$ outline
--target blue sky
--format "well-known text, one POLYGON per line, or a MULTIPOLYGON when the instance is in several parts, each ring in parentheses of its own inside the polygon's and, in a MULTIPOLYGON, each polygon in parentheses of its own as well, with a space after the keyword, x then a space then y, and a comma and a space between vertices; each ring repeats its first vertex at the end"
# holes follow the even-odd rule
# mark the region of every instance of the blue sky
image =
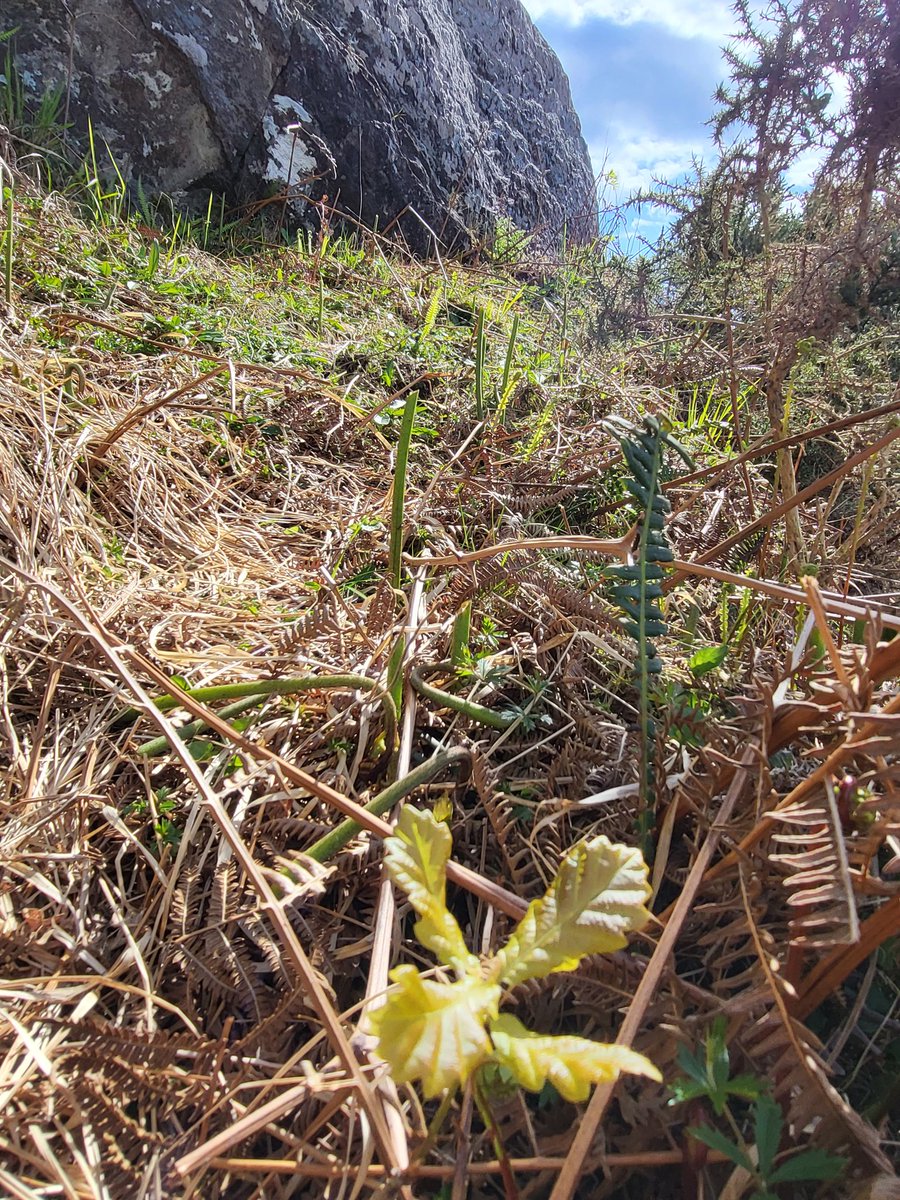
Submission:
MULTIPOLYGON (((622 195, 652 183, 653 176, 673 179, 690 168, 692 155, 712 161, 712 143, 705 123, 713 113, 713 90, 727 74, 720 50, 732 31, 733 17, 727 4, 716 0, 522 0, 566 70, 596 171, 614 169, 622 195)), ((641 223, 643 233, 650 235, 660 227, 648 212, 641 223)))

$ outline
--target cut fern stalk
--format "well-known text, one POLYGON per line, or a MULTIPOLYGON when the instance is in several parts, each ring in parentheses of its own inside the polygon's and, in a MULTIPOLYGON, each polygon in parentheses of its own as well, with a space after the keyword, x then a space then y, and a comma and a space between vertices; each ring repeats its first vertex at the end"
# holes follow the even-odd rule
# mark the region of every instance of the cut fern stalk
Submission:
MULTIPOLYGON (((407 774, 387 787, 365 806, 365 811, 372 815, 381 816, 393 809, 396 804, 418 788, 430 782, 447 769, 470 762, 470 752, 462 747, 437 752, 432 758, 414 768, 407 774)), ((351 819, 347 819, 305 851, 308 856, 322 863, 334 856, 362 831, 362 827, 351 819)))
POLYGON ((469 652, 469 647, 471 628, 472 604, 468 602, 462 606, 455 619, 452 627, 450 660, 454 667, 459 667, 464 663, 469 652))

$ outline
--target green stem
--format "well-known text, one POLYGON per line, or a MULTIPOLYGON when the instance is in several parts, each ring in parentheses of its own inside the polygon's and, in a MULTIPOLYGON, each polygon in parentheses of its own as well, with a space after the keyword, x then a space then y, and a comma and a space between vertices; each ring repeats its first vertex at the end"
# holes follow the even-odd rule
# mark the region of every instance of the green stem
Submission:
POLYGON ((406 645, 405 637, 401 634, 397 637, 388 659, 386 678, 386 687, 398 716, 402 713, 404 685, 403 668, 406 645))
POLYGON ((418 1146, 410 1158, 410 1167, 423 1162, 436 1145, 439 1137, 456 1097, 457 1089, 449 1087, 445 1092, 434 1116, 429 1123, 425 1139, 418 1146))
MULTIPOLYGON (((469 751, 461 748, 437 752, 431 759, 410 771, 404 778, 393 783, 381 792, 364 808, 370 815, 381 816, 411 792, 428 782, 448 768, 470 759, 469 751)), ((325 862, 336 854, 361 831, 361 827, 355 820, 347 819, 315 843, 305 852, 317 862, 325 862)))
MULTIPOLYGON (((136 753, 142 757, 155 757, 165 753, 170 749, 168 736, 162 735, 137 746, 136 753)), ((257 706, 261 697, 256 695, 238 701, 225 707, 217 714, 220 718, 229 720, 257 706)), ((177 733, 180 740, 188 741, 204 730, 208 728, 208 723, 201 719, 197 719, 177 728, 177 733)))
POLYGON ((399 589, 401 584, 404 511, 409 455, 415 412, 419 397, 418 391, 411 391, 406 398, 397 450, 393 487, 389 551, 389 568, 391 581, 394 588, 399 589))
POLYGON ((559 374, 558 378, 559 386, 563 388, 567 359, 567 348, 568 325, 569 314, 568 312, 569 304, 568 289, 563 293, 563 304, 559 359, 559 374))
POLYGON ((514 313, 505 359, 500 392, 501 406, 505 406, 508 396, 511 371, 514 359, 519 323, 519 313, 514 313))
MULTIPOLYGON (((723 1113, 734 1137, 735 1145, 739 1147, 747 1160, 752 1164, 753 1162, 752 1146, 747 1143, 743 1136, 739 1125, 727 1103, 723 1107, 723 1113)), ((766 1197, 773 1196, 767 1187, 766 1182, 758 1170, 753 1170, 752 1175, 756 1186, 760 1191, 761 1195, 766 1197)))
MULTIPOLYGON (((8 188, 4 189, 8 207, 8 219, 4 250, 4 294, 7 307, 12 310, 13 292, 13 274, 14 222, 15 204, 13 187, 11 183, 8 188)), ((0 185, 2 185, 2 169, 0 169, 0 185)))
POLYGON ((480 1114, 493 1143, 496 1156, 500 1166, 500 1173, 504 1186, 505 1200, 519 1200, 519 1193, 510 1162, 486 1094, 477 1073, 474 1079, 474 1098, 480 1114))
MULTIPOLYGON (((449 693, 426 683, 421 677, 420 668, 412 667, 409 676, 411 685, 420 694, 435 703, 467 717, 479 723, 501 731, 507 730, 519 719, 518 715, 503 713, 449 693)), ((435 669, 452 669, 452 663, 436 664, 435 669)))
MULTIPOLYGON (((385 743, 392 748, 396 739, 397 714, 394 703, 379 682, 360 675, 346 674, 342 675, 293 677, 245 682, 186 689, 181 693, 175 692, 154 699, 154 704, 162 713, 181 707, 181 694, 206 703, 227 700, 251 698, 254 703, 269 695, 291 695, 320 690, 346 690, 377 691, 385 711, 385 743)), ((130 708, 114 720, 113 729, 119 729, 135 721, 142 715, 138 709, 130 708)), ((137 751, 145 755, 161 752, 158 750, 150 751, 145 747, 165 739, 154 739, 154 743, 147 743, 137 751)), ((203 721, 191 722, 199 729, 207 727, 203 721)))
POLYGON ((478 315, 475 338, 475 403, 476 419, 480 421, 484 418, 485 412, 484 382, 485 346, 485 310, 481 308, 478 315))
POLYGON ((451 638, 451 647, 450 658, 454 667, 458 667, 464 663, 469 649, 471 626, 472 604, 468 601, 459 611, 454 621, 451 638))

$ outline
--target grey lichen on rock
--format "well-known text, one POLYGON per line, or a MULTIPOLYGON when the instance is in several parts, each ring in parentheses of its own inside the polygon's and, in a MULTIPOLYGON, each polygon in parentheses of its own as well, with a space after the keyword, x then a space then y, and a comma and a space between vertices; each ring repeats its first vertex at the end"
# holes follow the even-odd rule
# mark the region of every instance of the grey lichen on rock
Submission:
POLYGON ((461 249, 504 217, 551 247, 565 230, 570 239, 587 240, 597 231, 591 166, 563 69, 518 0, 216 0, 215 5, 171 0, 4 0, 0 30, 16 28, 15 48, 20 74, 35 93, 55 85, 66 89, 70 119, 83 131, 89 116, 126 180, 171 193, 213 188, 247 200, 290 185, 296 212, 327 195, 339 211, 381 228, 394 221, 414 249, 426 250, 434 242, 461 249))

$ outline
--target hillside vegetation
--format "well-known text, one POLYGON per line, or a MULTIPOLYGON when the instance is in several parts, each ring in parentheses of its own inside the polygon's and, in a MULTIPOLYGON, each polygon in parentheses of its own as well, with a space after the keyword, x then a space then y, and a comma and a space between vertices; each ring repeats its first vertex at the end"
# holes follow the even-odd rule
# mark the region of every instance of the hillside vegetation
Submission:
MULTIPOLYGON (((753 106, 761 68, 748 23, 748 57, 729 100, 757 140, 725 150, 718 168, 660 197, 677 215, 656 254, 627 258, 603 241, 540 262, 511 225, 467 261, 416 261, 371 231, 339 229, 320 205, 318 228, 291 232, 283 197, 245 211, 214 197, 199 215, 128 193, 97 145, 77 164, 53 99, 29 111, 8 63, 1 158, 3 295, 0 299, 0 762, 0 1192, 15 1197, 578 1197, 897 1197, 900 976, 900 573, 900 359, 895 126, 872 123, 845 135, 820 103, 833 153, 802 205, 782 189, 784 131, 773 127, 771 74, 765 120, 753 106), (481 1029, 475 997, 502 979, 504 1015, 481 1029), (406 1009, 379 1006, 395 968, 406 1009), (400 806, 435 814, 405 821, 382 853, 400 806), (555 1044, 522 1037, 512 1014, 555 1044)), ((784 74, 803 97, 802 62, 784 74)))

